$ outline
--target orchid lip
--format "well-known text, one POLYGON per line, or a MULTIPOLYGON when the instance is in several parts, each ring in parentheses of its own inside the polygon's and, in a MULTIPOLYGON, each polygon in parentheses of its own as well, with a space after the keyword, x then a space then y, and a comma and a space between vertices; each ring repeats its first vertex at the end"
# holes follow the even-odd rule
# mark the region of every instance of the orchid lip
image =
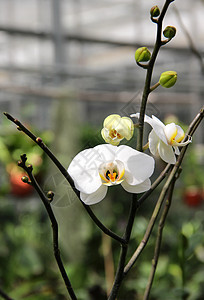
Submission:
POLYGON ((99 166, 99 174, 102 180, 102 184, 110 186, 111 185, 116 185, 121 183, 124 179, 124 177, 123 179, 125 171, 124 164, 120 161, 116 160, 114 161, 103 163, 99 166))
POLYGON ((192 142, 192 138, 193 137, 189 136, 187 141, 185 142, 175 142, 171 145, 176 146, 185 146, 192 142))

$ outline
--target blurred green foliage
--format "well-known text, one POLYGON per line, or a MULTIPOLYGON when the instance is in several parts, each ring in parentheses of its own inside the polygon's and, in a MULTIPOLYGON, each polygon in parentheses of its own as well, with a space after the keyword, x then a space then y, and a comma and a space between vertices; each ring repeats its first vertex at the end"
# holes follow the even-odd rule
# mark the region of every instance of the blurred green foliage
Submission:
POLYGON ((33 203, 32 199, 26 199, 26 201, 7 197, 6 199, 0 198, 0 213, 1 225, 0 238, 1 242, 0 251, 0 286, 9 293, 9 295, 15 299, 51 299, 65 299, 63 296, 63 287, 60 292, 61 282, 60 277, 57 271, 52 252, 50 228, 47 218, 37 203, 33 203), (59 295, 59 297, 57 298, 53 295, 59 295))
MULTIPOLYGON (((42 149, 30 139, 23 133, 18 131, 7 119, 3 120, 0 129, 1 129, 0 138, 0 167, 2 168, 2 172, 7 175, 3 181, 1 177, 0 183, 1 187, 0 194, 4 193, 9 191, 9 176, 14 175, 21 175, 22 171, 21 168, 17 167, 17 163, 20 159, 20 156, 25 153, 27 154, 28 162, 34 166, 33 171, 34 175, 45 172, 47 168, 46 157, 42 149)), ((47 130, 43 131, 36 130, 31 129, 36 135, 41 137, 45 143, 49 145, 53 138, 52 132, 47 130)))

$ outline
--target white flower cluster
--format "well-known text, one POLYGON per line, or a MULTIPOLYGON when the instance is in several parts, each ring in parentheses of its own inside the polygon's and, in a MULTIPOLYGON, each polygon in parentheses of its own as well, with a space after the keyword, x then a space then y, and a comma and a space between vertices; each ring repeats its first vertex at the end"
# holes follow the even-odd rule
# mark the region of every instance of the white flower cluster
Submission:
MULTIPOLYGON (((104 126, 101 132, 103 138, 108 144, 104 144, 88 149, 84 150, 76 155, 68 168, 68 172, 74 181, 75 186, 80 192, 80 197, 83 202, 88 205, 94 204, 99 202, 105 197, 109 186, 121 184, 126 191, 132 193, 140 193, 149 190, 151 186, 150 178, 153 173, 155 163, 154 159, 150 156, 125 145, 117 146, 124 138, 128 140, 132 138, 134 130, 132 119, 114 114, 107 117, 104 121, 104 126)), ((191 142, 191 139, 183 143, 184 133, 181 127, 172 123, 165 126, 159 119, 154 116, 151 118, 146 115, 144 121, 148 123, 152 126, 152 130, 149 135, 149 146, 150 152, 154 155, 159 154, 162 160, 168 163, 175 164, 177 156, 180 152, 178 147, 184 146, 191 142)), ((130 116, 139 118, 139 113, 130 116)))

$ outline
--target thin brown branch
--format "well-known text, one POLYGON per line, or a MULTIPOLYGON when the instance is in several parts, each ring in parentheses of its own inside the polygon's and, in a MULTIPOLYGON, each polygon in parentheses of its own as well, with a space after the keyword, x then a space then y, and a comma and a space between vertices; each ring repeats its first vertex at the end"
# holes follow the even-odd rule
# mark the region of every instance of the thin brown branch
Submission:
POLYGON ((6 300, 14 300, 12 298, 7 295, 4 291, 3 292, 1 288, 0 290, 0 297, 1 297, 6 300))
POLYGON ((52 225, 53 237, 53 249, 55 258, 60 272, 66 286, 68 292, 72 300, 77 300, 77 298, 75 294, 70 281, 66 272, 61 258, 58 241, 58 224, 54 214, 52 210, 52 208, 50 204, 50 200, 45 196, 42 190, 33 175, 32 171, 33 169, 31 165, 26 166, 26 162, 27 158, 25 154, 21 156, 21 161, 18 162, 18 165, 26 171, 30 179, 32 185, 35 189, 42 201, 44 205, 52 225))
POLYGON ((119 236, 113 232, 109 229, 102 223, 100 221, 95 215, 90 207, 83 202, 81 201, 79 192, 75 187, 74 183, 71 177, 66 170, 55 156, 51 151, 43 142, 41 138, 36 136, 18 120, 13 117, 9 113, 5 112, 4 115, 11 121, 15 124, 16 124, 18 129, 24 133, 43 149, 42 150, 48 155, 48 156, 53 162, 68 182, 80 201, 93 221, 103 232, 122 244, 126 243, 125 242, 124 239, 119 236))
POLYGON ((169 187, 170 182, 171 184, 172 177, 174 174, 172 175, 172 172, 171 172, 161 192, 158 200, 152 215, 143 238, 136 250, 127 264, 124 270, 124 275, 126 275, 133 266, 145 247, 146 246, 151 234, 157 218, 159 214, 161 208, 166 195, 169 187))

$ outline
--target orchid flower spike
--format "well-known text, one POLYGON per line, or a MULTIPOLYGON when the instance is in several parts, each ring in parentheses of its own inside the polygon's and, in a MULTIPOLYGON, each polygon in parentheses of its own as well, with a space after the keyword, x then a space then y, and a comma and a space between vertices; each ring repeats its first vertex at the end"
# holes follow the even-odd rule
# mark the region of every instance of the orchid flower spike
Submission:
POLYGON ((80 192, 80 198, 85 204, 89 205, 97 203, 104 199, 106 195, 109 186, 121 184, 126 191, 132 193, 140 193, 150 189, 151 183, 149 178, 152 174, 154 170, 154 159, 148 155, 135 150, 127 145, 115 146, 107 144, 103 144, 92 148, 84 150, 76 155, 69 166, 68 171, 74 182, 75 186, 80 192))
MULTIPOLYGON (((185 135, 183 130, 180 126, 175 124, 176 123, 171 123, 166 125, 162 123, 159 119, 154 116, 151 118, 146 115, 145 114, 144 122, 146 122, 152 126, 153 130, 150 132, 149 137, 149 147, 150 151, 154 156, 158 152, 162 160, 166 162, 171 164, 175 164, 176 162, 176 158, 175 154, 178 155, 180 154, 179 147, 185 146, 191 142, 192 142, 191 137, 185 142, 181 142, 183 141, 185 135)), ((132 114, 131 117, 135 117, 139 118, 140 113, 135 113, 137 114, 132 114)))
POLYGON ((124 138, 128 140, 130 140, 133 134, 134 130, 134 125, 131 119, 127 117, 120 117, 120 115, 114 114, 112 114, 105 118, 103 125, 104 126, 101 132, 102 136, 105 141, 106 142, 113 145, 118 145, 124 138))

